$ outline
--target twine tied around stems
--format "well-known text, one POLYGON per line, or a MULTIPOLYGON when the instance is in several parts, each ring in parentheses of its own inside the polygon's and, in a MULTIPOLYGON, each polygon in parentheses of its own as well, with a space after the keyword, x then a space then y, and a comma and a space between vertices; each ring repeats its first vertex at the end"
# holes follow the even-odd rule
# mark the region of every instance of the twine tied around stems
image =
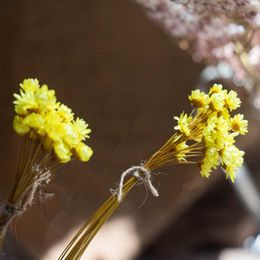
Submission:
POLYGON ((7 202, 6 202, 1 205, 0 206, 0 251, 2 248, 3 244, 6 233, 8 228, 14 217, 23 213, 24 210, 19 208, 15 205, 11 203, 7 202))
POLYGON ((24 211, 22 210, 21 210, 14 205, 8 202, 6 202, 1 205, 0 206, 0 214, 1 218, 0 221, 0 226, 6 225, 13 217, 14 216, 21 214, 24 211))
POLYGON ((49 183, 51 176, 51 170, 46 168, 41 169, 41 168, 33 165, 34 172, 36 172, 31 184, 19 195, 17 199, 15 199, 5 202, 0 205, 0 250, 2 248, 5 236, 9 226, 12 222, 14 218, 22 214, 26 211, 28 207, 32 205, 37 193, 38 194, 41 194, 41 198, 44 199, 48 198, 49 194, 48 193, 45 197, 42 193, 42 188, 49 183))
POLYGON ((131 175, 137 178, 138 182, 145 185, 155 198, 156 197, 160 196, 157 190, 153 185, 151 181, 151 174, 149 170, 142 166, 132 166, 123 172, 121 175, 119 186, 117 190, 116 190, 118 201, 119 202, 121 202, 123 198, 123 191, 124 181, 127 176, 131 175))

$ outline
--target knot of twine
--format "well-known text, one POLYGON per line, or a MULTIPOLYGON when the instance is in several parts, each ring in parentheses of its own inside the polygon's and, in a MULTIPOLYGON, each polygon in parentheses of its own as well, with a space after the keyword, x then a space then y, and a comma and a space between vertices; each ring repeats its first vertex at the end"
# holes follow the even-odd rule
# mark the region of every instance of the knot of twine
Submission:
POLYGON ((15 217, 20 215, 24 213, 27 209, 28 206, 31 206, 36 195, 36 194, 40 194, 42 199, 43 198, 44 198, 43 194, 41 193, 41 189, 44 184, 49 182, 50 178, 51 175, 50 170, 46 170, 44 169, 38 173, 35 177, 31 185, 29 185, 21 195, 20 195, 18 200, 14 203, 6 202, 1 205, 0 206, 0 228, 5 229, 7 229, 10 224, 15 217))
POLYGON ((119 202, 121 202, 123 198, 123 193, 124 181, 127 176, 131 175, 137 178, 138 182, 145 185, 155 198, 156 197, 160 196, 157 190, 153 185, 151 181, 151 173, 147 169, 142 166, 132 166, 122 173, 117 193, 118 201, 119 202))
POLYGON ((23 209, 22 211, 20 208, 13 204, 8 202, 4 203, 0 206, 0 226, 4 226, 9 224, 14 217, 18 215, 23 213, 23 209))

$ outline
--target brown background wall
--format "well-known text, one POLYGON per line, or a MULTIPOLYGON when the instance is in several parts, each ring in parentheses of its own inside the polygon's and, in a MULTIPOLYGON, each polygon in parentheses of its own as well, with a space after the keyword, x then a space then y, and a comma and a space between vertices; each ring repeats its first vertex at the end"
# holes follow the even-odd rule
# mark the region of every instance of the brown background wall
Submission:
MULTIPOLYGON (((14 180, 17 158, 17 152, 19 140, 12 129, 13 107, 13 92, 17 92, 19 82, 28 77, 36 77, 43 83, 47 83, 50 88, 55 88, 58 99, 71 107, 76 115, 84 118, 89 122, 92 132, 89 142, 94 151, 94 156, 88 164, 73 162, 58 171, 50 187, 50 191, 56 194, 52 200, 43 204, 41 208, 36 205, 16 221, 13 235, 17 234, 21 247, 26 249, 32 259, 40 259, 41 255, 54 243, 62 238, 73 228, 77 226, 91 214, 109 194, 109 190, 118 181, 121 171, 134 164, 138 164, 149 156, 172 134, 174 124, 173 116, 185 110, 191 110, 186 97, 196 82, 201 66, 194 63, 188 55, 177 48, 169 37, 156 25, 149 20, 138 6, 130 1, 111 0, 107 1, 37 1, 28 0, 24 1, 2 1, 0 5, 0 26, 1 30, 0 55, 0 121, 1 125, 0 160, 1 165, 0 184, 1 195, 4 200, 14 180)), ((134 219, 138 233, 144 243, 150 241, 196 198, 203 192, 205 187, 214 181, 214 176, 210 181, 200 178, 198 170, 190 167, 171 167, 164 170, 168 176, 160 175, 155 178, 155 185, 159 187, 160 196, 157 200, 150 196, 142 208, 137 209, 146 195, 143 186, 134 190, 115 217, 125 215, 134 219)), ((10 243, 14 246, 13 238, 9 237, 10 243)))

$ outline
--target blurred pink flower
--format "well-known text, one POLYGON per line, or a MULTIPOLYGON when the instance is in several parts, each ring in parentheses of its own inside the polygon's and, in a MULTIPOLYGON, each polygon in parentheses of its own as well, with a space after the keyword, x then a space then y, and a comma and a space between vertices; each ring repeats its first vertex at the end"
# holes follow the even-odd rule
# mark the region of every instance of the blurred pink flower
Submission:
POLYGON ((208 64, 215 64, 220 61, 226 62, 231 66, 234 71, 236 79, 240 80, 253 75, 248 75, 248 70, 244 67, 249 65, 254 68, 256 72, 260 71, 260 60, 252 57, 260 57, 260 32, 258 28, 260 24, 260 0, 171 0, 135 0, 144 7, 149 17, 164 27, 165 30, 176 39, 180 48, 184 49, 188 49, 192 52, 192 56, 195 61, 203 61, 208 64), (248 54, 248 64, 242 63, 240 55, 243 51, 248 54))

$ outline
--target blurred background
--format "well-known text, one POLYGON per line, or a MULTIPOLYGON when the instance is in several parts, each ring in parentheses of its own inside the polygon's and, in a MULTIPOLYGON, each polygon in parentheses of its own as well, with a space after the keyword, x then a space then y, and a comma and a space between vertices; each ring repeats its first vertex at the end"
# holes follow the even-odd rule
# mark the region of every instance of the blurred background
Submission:
MULTIPOLYGON (((259 154, 260 146, 258 102, 258 70, 252 67, 260 62, 256 52, 252 54, 256 61, 246 73, 229 61, 232 57, 225 54, 212 57, 209 46, 197 48, 199 43, 208 37, 195 32, 201 27, 186 32, 179 34, 168 28, 188 28, 181 16, 178 24, 164 18, 187 10, 200 18, 208 17, 195 5, 182 5, 186 2, 192 3, 197 1, 138 1, 122 1, 118 0, 102 1, 65 0, 61 1, 0 1, 0 26, 1 30, 0 51, 0 122, 1 126, 0 159, 1 166, 0 181, 1 200, 5 201, 14 182, 20 138, 12 130, 13 110, 13 93, 18 91, 19 84, 24 78, 33 77, 55 89, 58 99, 72 108, 76 115, 86 119, 92 131, 89 143, 95 153, 88 164, 74 162, 61 168, 56 174, 47 191, 56 195, 45 203, 38 203, 16 220, 9 233, 1 259, 56 259, 80 227, 110 194, 110 188, 115 188, 122 171, 145 160, 172 134, 175 122, 172 117, 183 111, 191 111, 187 96, 194 87, 206 88, 213 82, 223 83, 226 88, 236 88, 243 102, 242 110, 249 122, 249 134, 239 140, 238 147, 246 151, 245 161, 247 166, 240 171, 238 182, 234 185, 225 180, 225 175, 218 171, 208 179, 201 178, 198 168, 191 166, 177 166, 165 168, 154 177, 154 184, 160 194, 160 198, 154 198, 146 192, 143 186, 137 186, 129 195, 120 208, 92 242, 83 259, 98 260, 108 260, 199 259, 259 259, 259 198, 259 154), (173 12, 166 15, 168 8, 170 3, 173 12)), ((245 17, 239 10, 235 12, 241 26, 246 24, 256 30, 258 25, 250 25, 251 17, 257 18, 257 12, 245 17)), ((246 26, 244 31, 240 28, 238 37, 234 39, 243 46, 247 30, 246 26)), ((220 41, 218 48, 224 48, 230 39, 226 34, 226 41, 220 41)), ((258 44, 254 37, 248 46, 252 48, 258 44)), ((251 1, 236 1, 240 3, 251 1)), ((190 23, 195 23, 190 17, 190 23)))

